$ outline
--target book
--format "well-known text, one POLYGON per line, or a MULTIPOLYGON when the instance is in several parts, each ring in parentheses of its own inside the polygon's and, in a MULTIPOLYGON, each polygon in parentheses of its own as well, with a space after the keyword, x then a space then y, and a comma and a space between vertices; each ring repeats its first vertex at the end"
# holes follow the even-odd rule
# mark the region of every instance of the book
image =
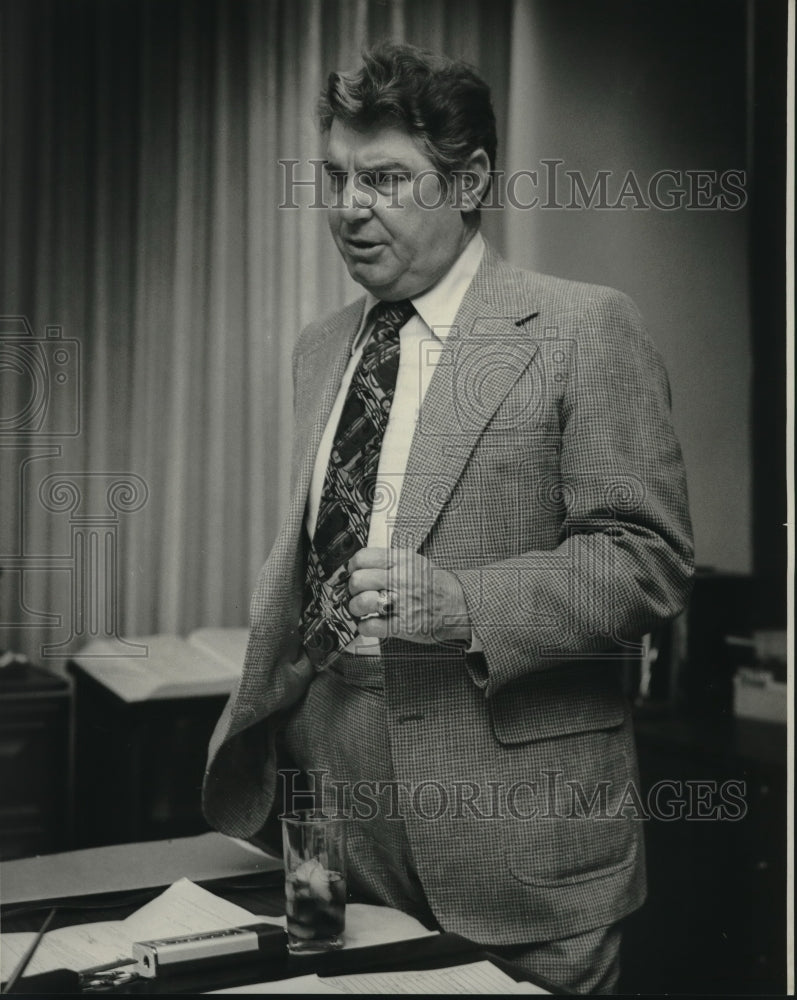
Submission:
POLYGON ((120 656, 116 646, 103 639, 91 640, 73 660, 89 675, 122 700, 129 703, 160 699, 199 696, 220 696, 229 694, 241 673, 246 630, 234 629, 227 636, 222 629, 200 629, 187 639, 174 635, 158 635, 129 639, 146 650, 145 655, 133 657, 120 656))

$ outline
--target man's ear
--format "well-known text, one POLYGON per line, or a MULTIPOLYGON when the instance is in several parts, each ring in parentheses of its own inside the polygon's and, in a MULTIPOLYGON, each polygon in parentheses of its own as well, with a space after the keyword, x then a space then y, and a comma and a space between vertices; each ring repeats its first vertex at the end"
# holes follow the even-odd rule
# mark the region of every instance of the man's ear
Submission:
POLYGON ((453 190, 455 205, 464 214, 470 214, 478 210, 489 189, 491 179, 489 157, 483 148, 479 147, 471 153, 465 165, 455 172, 453 190))

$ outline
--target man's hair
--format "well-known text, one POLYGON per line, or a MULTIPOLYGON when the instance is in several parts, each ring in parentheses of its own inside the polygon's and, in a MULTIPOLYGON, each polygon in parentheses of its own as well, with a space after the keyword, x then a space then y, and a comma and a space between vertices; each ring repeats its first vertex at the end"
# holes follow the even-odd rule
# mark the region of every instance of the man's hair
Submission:
POLYGON ((401 126, 421 141, 435 168, 445 176, 464 167, 470 155, 481 146, 488 155, 491 171, 495 168, 497 140, 495 119, 488 86, 468 64, 409 45, 384 42, 363 53, 363 66, 349 73, 332 72, 318 102, 318 116, 322 132, 329 132, 334 118, 359 131, 386 125, 401 126))

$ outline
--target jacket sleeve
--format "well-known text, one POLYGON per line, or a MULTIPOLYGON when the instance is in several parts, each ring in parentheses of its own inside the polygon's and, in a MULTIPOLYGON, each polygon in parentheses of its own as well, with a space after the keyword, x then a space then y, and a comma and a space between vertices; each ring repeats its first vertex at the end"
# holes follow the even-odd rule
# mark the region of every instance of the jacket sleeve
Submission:
POLYGON ((505 684, 531 672, 551 669, 568 660, 589 658, 637 641, 656 624, 676 615, 686 605, 693 569, 693 548, 682 454, 671 423, 669 383, 662 363, 645 332, 637 309, 627 297, 611 289, 600 289, 585 307, 577 333, 570 346, 566 380, 560 407, 560 476, 544 500, 561 511, 561 531, 554 551, 531 551, 492 565, 453 570, 464 590, 472 626, 484 653, 468 658, 468 670, 488 698, 505 684))

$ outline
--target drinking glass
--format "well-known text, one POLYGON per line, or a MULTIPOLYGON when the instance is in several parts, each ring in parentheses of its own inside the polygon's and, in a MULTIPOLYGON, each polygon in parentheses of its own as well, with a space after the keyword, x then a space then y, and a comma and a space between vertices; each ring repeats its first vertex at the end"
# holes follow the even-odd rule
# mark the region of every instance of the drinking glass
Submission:
POLYGON ((316 812, 304 812, 283 817, 282 821, 288 949, 294 953, 319 952, 342 947, 344 940, 346 887, 345 864, 345 818, 332 818, 316 812))

